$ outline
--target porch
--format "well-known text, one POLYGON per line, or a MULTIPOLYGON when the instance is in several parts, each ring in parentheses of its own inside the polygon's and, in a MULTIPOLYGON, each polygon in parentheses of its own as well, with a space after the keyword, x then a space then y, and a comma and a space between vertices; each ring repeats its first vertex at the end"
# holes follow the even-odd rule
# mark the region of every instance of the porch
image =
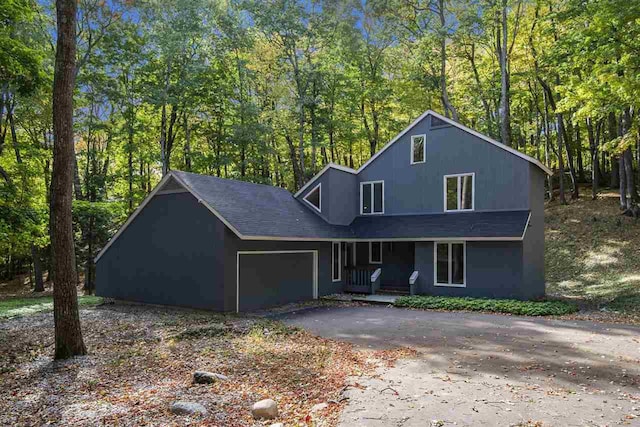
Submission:
POLYGON ((414 267, 415 255, 415 242, 386 242, 372 241, 370 242, 344 242, 340 244, 343 290, 348 293, 363 294, 370 296, 375 295, 387 295, 391 296, 406 295, 411 295, 415 293, 415 286, 419 273, 414 267))

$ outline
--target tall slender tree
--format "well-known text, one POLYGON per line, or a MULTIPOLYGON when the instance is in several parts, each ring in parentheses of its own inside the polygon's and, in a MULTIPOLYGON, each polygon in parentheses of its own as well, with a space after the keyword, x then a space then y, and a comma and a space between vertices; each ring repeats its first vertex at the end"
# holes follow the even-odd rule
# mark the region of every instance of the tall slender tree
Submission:
POLYGON ((72 197, 74 165, 73 96, 75 79, 76 43, 75 33, 77 6, 76 0, 56 0, 57 20, 57 39, 55 63, 53 97, 53 121, 54 139, 52 185, 52 207, 51 218, 53 255, 54 289, 55 359, 61 359, 87 354, 82 335, 77 300, 75 257, 72 218, 72 197))

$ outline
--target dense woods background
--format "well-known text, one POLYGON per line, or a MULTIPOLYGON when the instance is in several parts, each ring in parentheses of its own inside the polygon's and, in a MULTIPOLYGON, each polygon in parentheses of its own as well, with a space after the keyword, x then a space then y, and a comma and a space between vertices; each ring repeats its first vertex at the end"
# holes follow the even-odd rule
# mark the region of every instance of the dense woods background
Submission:
MULTIPOLYGON (((95 278, 92 260, 109 237, 170 168, 297 189, 329 161, 357 168, 399 131, 426 110, 431 108, 541 160, 556 172, 547 185, 547 196, 563 202, 579 196, 580 183, 591 183, 593 198, 600 187, 617 188, 622 212, 637 216, 640 125, 637 108, 640 95, 640 2, 621 0, 514 0, 266 1, 160 0, 126 1, 78 0, 75 129, 74 217, 77 266, 90 293, 95 278)), ((50 264, 49 212, 52 159, 52 88, 56 38, 55 7, 47 0, 2 0, 0 8, 0 279, 29 271, 37 291, 50 264)))

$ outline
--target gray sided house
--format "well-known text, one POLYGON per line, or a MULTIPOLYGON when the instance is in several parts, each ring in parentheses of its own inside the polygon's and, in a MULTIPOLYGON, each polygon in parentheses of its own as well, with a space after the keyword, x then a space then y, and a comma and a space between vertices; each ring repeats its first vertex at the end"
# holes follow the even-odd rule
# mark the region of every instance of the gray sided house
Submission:
POLYGON ((165 177, 97 256, 97 295, 138 302, 194 307, 219 311, 249 311, 339 292, 417 294, 529 299, 544 297, 544 179, 549 170, 536 160, 429 110, 393 139, 358 170, 330 163, 294 195, 282 188, 175 171, 165 177))

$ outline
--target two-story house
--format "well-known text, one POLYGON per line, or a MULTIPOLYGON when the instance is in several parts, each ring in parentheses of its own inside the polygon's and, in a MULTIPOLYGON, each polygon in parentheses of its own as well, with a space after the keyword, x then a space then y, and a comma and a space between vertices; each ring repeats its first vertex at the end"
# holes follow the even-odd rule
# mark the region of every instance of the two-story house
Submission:
POLYGON ((97 256, 97 293, 102 296, 149 303, 189 306, 224 311, 245 311, 342 292, 373 293, 402 293, 530 299, 544 296, 544 185, 546 169, 539 161, 429 110, 394 138, 357 170, 329 163, 294 195, 282 188, 175 171, 165 177, 97 256))

